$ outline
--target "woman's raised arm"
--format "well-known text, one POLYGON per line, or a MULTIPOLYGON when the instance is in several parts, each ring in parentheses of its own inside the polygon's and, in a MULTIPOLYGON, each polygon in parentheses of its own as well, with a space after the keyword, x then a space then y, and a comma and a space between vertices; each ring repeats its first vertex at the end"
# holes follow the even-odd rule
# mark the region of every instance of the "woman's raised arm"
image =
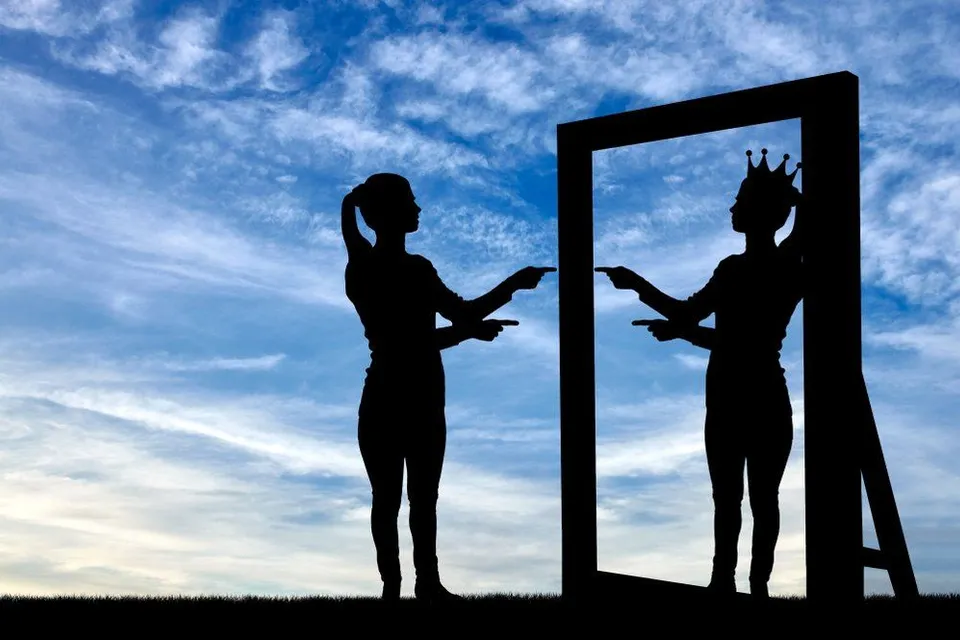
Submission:
POLYGON ((357 196, 357 189, 354 189, 343 198, 341 209, 341 230, 348 254, 348 259, 355 257, 360 253, 371 249, 372 245, 369 240, 362 235, 359 229, 356 218, 357 196))

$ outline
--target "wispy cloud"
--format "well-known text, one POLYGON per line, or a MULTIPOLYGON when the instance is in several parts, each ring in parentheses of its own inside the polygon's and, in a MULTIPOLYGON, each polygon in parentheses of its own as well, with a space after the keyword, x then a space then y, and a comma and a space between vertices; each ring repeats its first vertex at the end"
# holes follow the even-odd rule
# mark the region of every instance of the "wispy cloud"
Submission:
POLYGON ((258 72, 262 88, 272 91, 280 91, 295 88, 281 78, 284 73, 295 68, 308 57, 310 53, 296 33, 296 22, 290 13, 268 13, 264 19, 264 28, 249 45, 247 53, 253 60, 258 72))
POLYGON ((705 369, 709 358, 694 356, 687 354, 676 354, 675 358, 685 366, 698 371, 702 371, 705 369))
POLYGON ((521 113, 542 108, 544 102, 552 97, 549 91, 538 85, 536 78, 543 66, 536 55, 513 44, 494 46, 481 39, 454 35, 425 32, 413 37, 401 36, 376 43, 371 49, 371 59, 374 65, 387 72, 431 84, 439 93, 450 96, 468 96, 474 93, 487 101, 491 106, 512 113, 521 113))
POLYGON ((109 75, 122 75, 150 89, 157 90, 172 87, 194 87, 206 89, 227 88, 235 84, 236 79, 230 77, 231 57, 217 47, 221 17, 202 12, 198 9, 185 9, 165 22, 154 43, 147 44, 140 39, 135 27, 131 22, 114 29, 89 52, 78 50, 76 46, 57 46, 60 59, 76 66, 109 75))
POLYGON ((217 358, 203 361, 178 363, 172 362, 166 363, 165 367, 174 371, 195 371, 228 370, 242 371, 253 370, 272 370, 285 358, 285 354, 277 354, 251 358, 217 358))
POLYGON ((73 37, 85 35, 101 26, 128 19, 133 15, 134 0, 98 0, 81 4, 56 0, 3 0, 0 4, 0 25, 12 29, 34 31, 43 34, 58 37, 73 37))

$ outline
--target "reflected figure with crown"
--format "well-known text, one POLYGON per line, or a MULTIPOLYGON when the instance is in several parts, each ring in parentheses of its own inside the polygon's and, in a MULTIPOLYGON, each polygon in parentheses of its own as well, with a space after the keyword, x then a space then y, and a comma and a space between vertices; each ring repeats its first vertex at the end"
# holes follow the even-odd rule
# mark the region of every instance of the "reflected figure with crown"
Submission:
POLYGON ((663 319, 633 321, 634 326, 646 326, 658 341, 682 339, 711 352, 706 375, 705 448, 713 491, 715 544, 710 589, 728 594, 736 591, 735 576, 746 470, 749 501, 754 521, 749 581, 751 594, 766 599, 780 526, 779 489, 793 443, 793 414, 780 354, 787 326, 802 297, 803 213, 800 192, 793 184, 800 162, 792 173, 786 173, 788 154, 774 171, 767 166, 767 149, 762 150, 762 160, 755 166, 747 150, 747 174, 730 209, 732 230, 745 235, 745 251, 722 259, 705 286, 687 299, 674 299, 626 267, 598 267, 596 271, 606 274, 616 288, 635 291, 643 303, 661 315, 663 319), (778 245, 774 236, 785 225, 793 208, 797 209, 791 234, 778 245), (699 324, 713 313, 715 317, 714 329, 699 324))

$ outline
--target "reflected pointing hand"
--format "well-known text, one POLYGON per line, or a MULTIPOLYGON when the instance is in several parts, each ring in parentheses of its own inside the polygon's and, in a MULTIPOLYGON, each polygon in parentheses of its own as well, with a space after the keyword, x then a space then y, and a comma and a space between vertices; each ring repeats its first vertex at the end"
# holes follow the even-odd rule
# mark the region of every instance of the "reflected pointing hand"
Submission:
POLYGON ((627 268, 622 266, 615 267, 599 267, 595 268, 596 272, 606 274, 615 288, 625 290, 633 290, 641 279, 639 275, 627 268))
POLYGON ((652 320, 636 320, 632 322, 632 326, 646 326, 651 334, 659 341, 668 341, 680 337, 680 333, 675 324, 667 320, 658 319, 652 320))

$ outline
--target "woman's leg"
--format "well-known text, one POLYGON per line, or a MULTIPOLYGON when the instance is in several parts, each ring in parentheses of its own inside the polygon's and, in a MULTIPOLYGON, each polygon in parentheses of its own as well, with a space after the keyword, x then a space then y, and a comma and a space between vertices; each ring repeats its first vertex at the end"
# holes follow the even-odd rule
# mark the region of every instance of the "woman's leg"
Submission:
POLYGON ((440 588, 436 543, 437 537, 437 505, 446 441, 446 426, 443 408, 439 408, 424 416, 423 422, 409 425, 409 445, 406 458, 408 475, 407 485, 410 508, 410 526, 414 550, 414 561, 417 578, 417 594, 430 593, 440 588))
POLYGON ((737 562, 738 541, 742 523, 741 508, 743 493, 745 455, 734 423, 727 417, 708 411, 705 427, 705 440, 707 461, 713 490, 715 551, 711 587, 726 590, 735 590, 735 573, 737 562))
POLYGON ((403 452, 400 440, 396 437, 397 419, 389 420, 383 402, 369 388, 365 387, 359 412, 358 433, 359 446, 372 491, 371 527, 376 550, 378 569, 384 584, 384 596, 399 597, 399 587, 401 579, 397 521, 402 496, 403 476, 403 452))

